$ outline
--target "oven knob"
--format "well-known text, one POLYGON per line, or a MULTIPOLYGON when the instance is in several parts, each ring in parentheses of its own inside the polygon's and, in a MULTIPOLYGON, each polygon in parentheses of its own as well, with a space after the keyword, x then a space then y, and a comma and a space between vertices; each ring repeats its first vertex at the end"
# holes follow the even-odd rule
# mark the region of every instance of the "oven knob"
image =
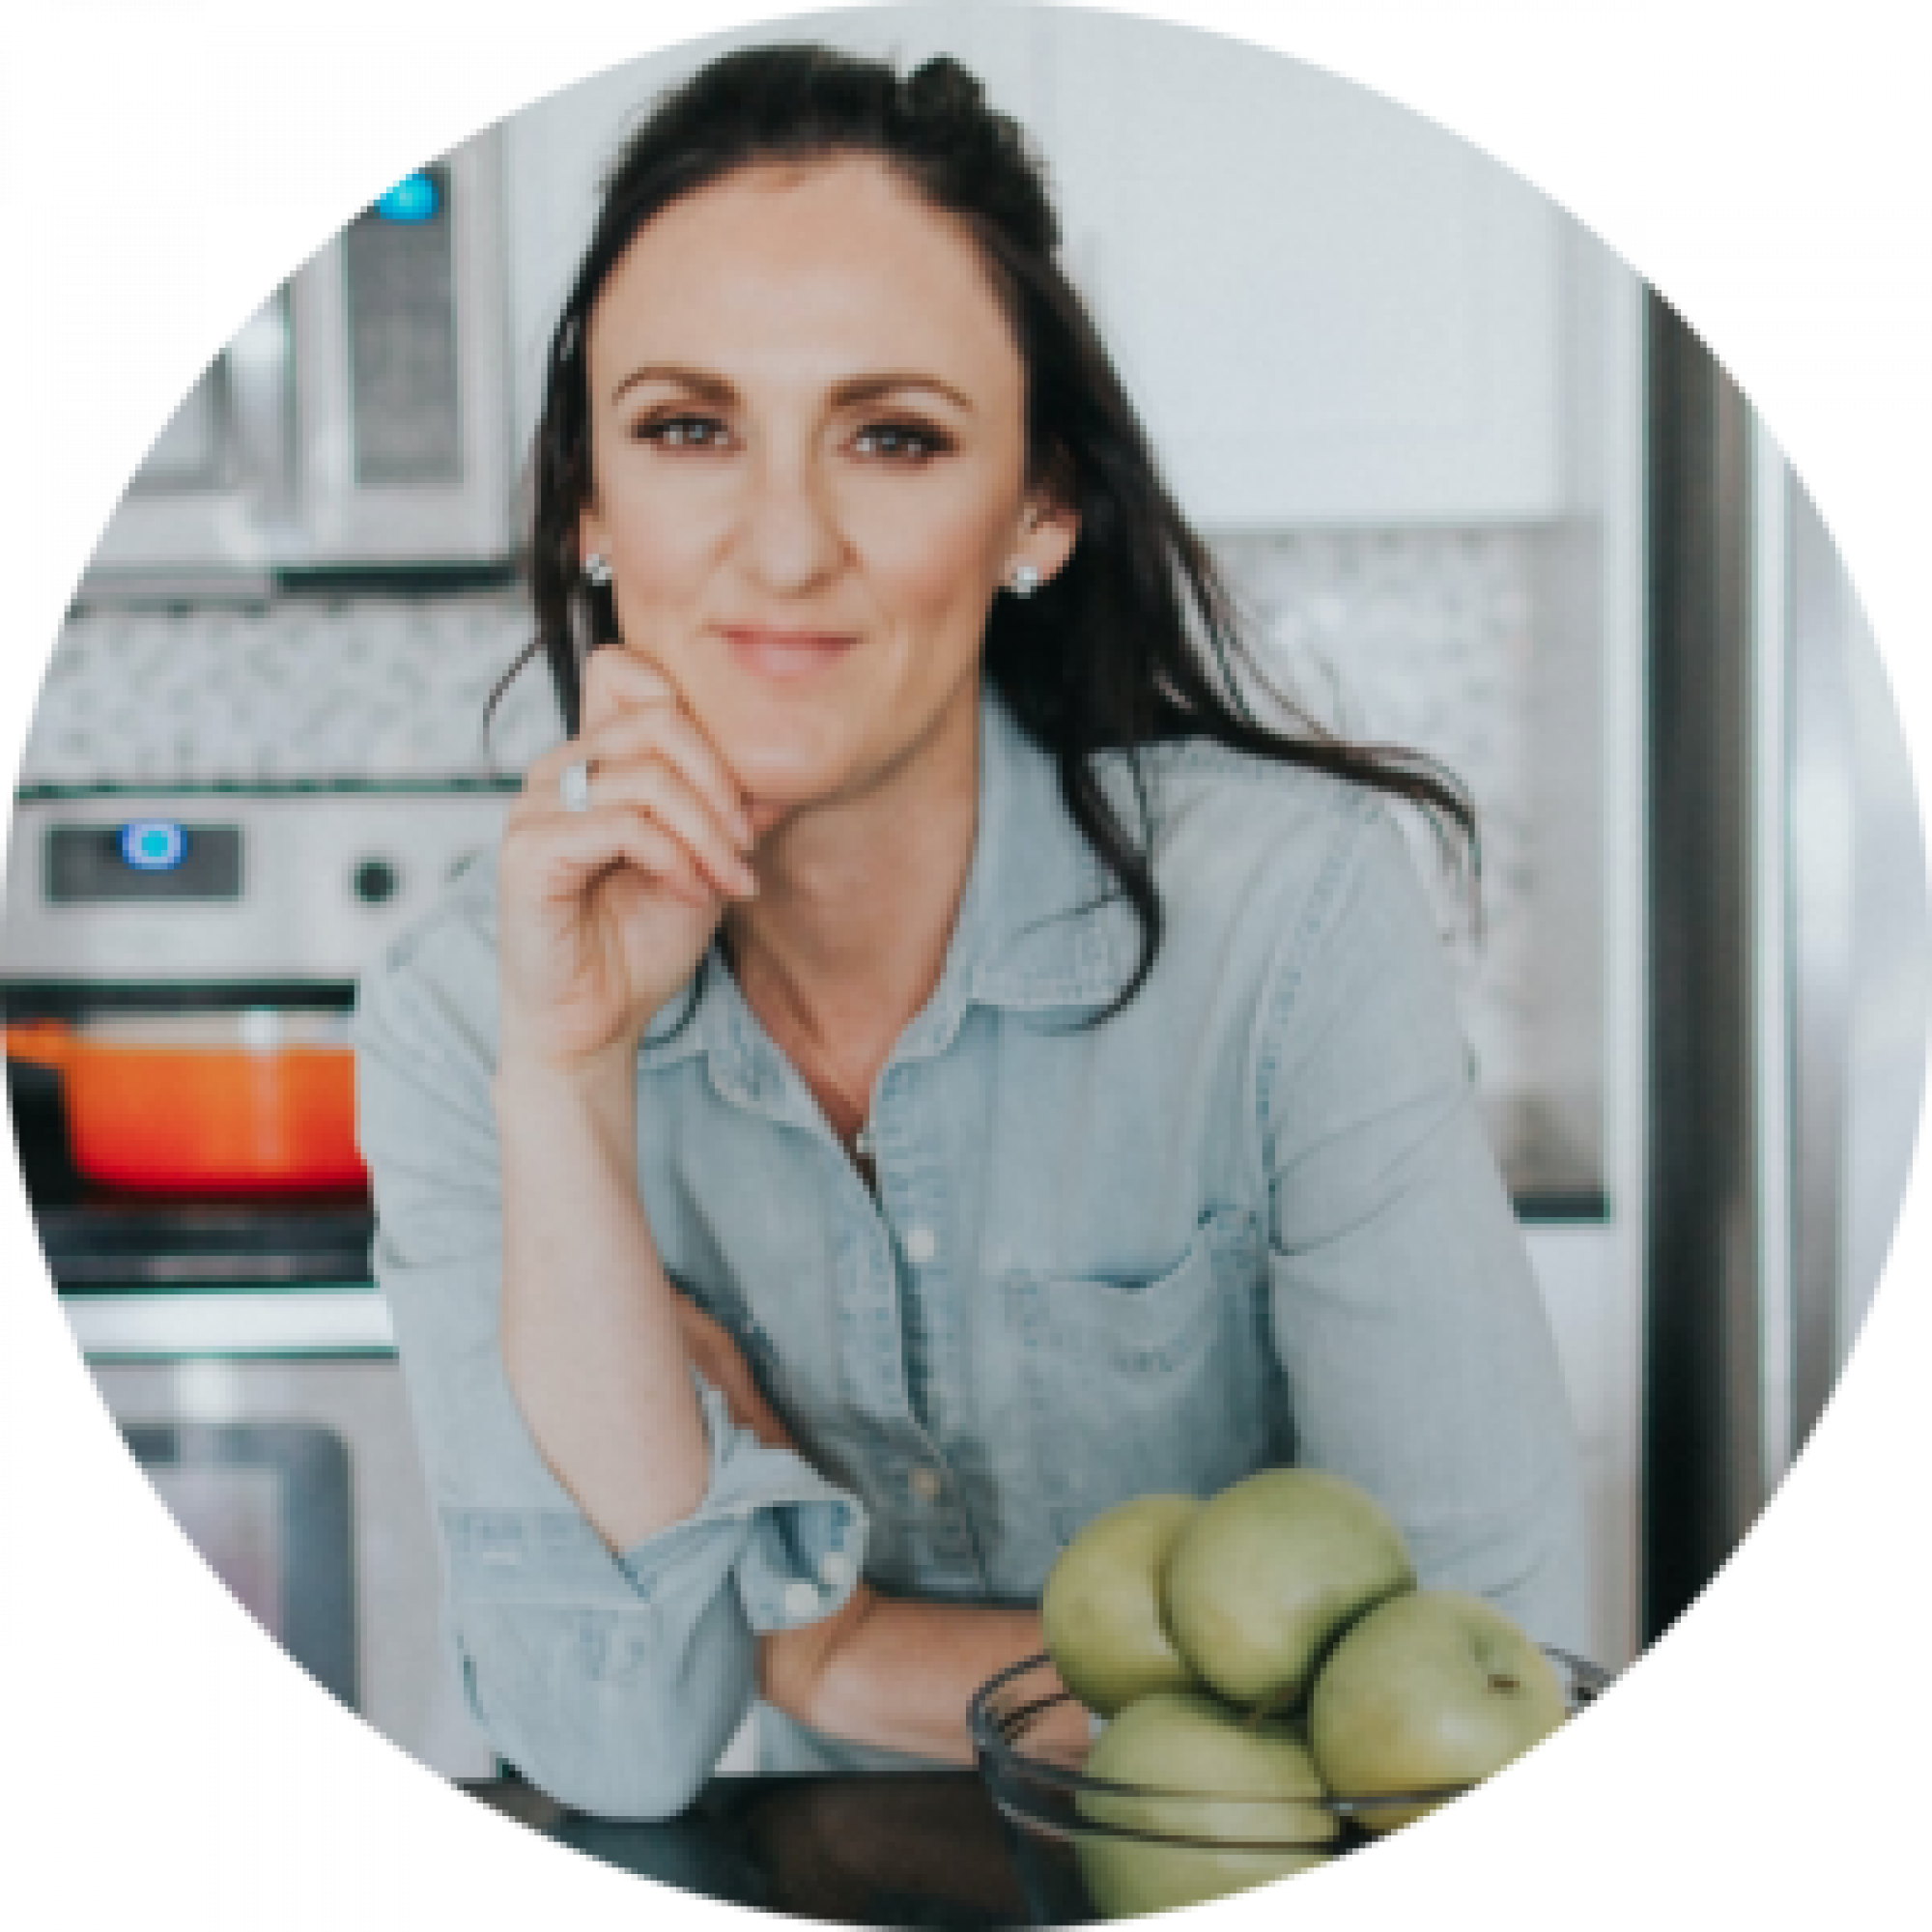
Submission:
POLYGON ((359 862, 353 874, 352 887, 357 899, 369 906, 380 906, 391 899, 400 888, 401 881, 398 869, 390 861, 378 857, 370 857, 359 862))

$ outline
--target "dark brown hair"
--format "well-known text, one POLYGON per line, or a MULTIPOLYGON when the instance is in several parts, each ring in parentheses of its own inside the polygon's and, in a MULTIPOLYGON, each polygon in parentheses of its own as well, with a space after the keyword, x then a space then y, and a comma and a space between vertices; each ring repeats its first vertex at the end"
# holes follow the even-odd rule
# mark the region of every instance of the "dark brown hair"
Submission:
POLYGON ((537 634, 509 675, 542 652, 568 729, 578 726, 580 651, 616 638, 612 596, 582 579, 577 530, 591 478, 584 340, 593 304, 632 238, 668 204, 748 166, 862 155, 883 160, 928 205, 965 224, 1009 319, 1024 369, 1030 475, 1079 513, 1079 540, 1063 569, 1031 599, 997 597, 985 631, 984 672, 1023 730, 1054 758, 1067 810, 1138 917, 1144 944, 1135 973, 1102 1018, 1137 994, 1159 949, 1164 916, 1149 855, 1151 817, 1136 751, 1165 741, 1197 737, 1370 786, 1420 807, 1448 853, 1460 836, 1474 879, 1478 850, 1473 808, 1463 785, 1435 762, 1398 748, 1351 744, 1322 729, 1270 686, 1242 640, 1233 600, 1212 557, 1164 488, 1147 436, 1083 304, 1058 262, 1059 228, 1040 166, 1015 121, 988 106, 978 80, 949 56, 931 60, 902 78, 891 65, 812 45, 775 45, 724 54, 663 97, 627 140, 605 183, 599 219, 552 339, 535 449, 529 567, 537 634), (1107 750, 1127 753, 1141 819, 1137 834, 1122 822, 1094 772, 1093 755, 1107 750), (1243 691, 1243 678, 1280 704, 1295 728, 1282 731, 1259 722, 1243 691))

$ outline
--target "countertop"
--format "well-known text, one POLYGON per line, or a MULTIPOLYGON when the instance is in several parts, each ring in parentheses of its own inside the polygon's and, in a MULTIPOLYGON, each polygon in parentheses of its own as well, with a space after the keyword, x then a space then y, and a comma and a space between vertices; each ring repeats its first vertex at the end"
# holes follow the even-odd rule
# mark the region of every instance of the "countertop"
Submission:
MULTIPOLYGON (((654 1932, 1100 1932, 1065 1849, 1042 1839, 1017 1839, 975 1770, 885 1776, 713 1778, 679 1817, 647 1825, 581 1816, 515 1778, 447 1785, 469 1817, 496 1819, 506 1834, 534 1840, 537 1924, 587 1931, 649 1924, 654 1932)), ((1643 1923, 1647 1835, 1497 1845, 1483 1838, 1411 1858, 1365 1833, 1348 1841, 1335 1877, 1335 1924, 1562 1924, 1570 1932, 1643 1923)))

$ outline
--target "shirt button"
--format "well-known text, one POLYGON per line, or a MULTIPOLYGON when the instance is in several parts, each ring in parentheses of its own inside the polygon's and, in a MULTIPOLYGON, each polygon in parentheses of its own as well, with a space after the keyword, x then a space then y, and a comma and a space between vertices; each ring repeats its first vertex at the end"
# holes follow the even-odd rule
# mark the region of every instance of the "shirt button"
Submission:
POLYGON ((916 1227, 907 1234, 905 1240, 905 1251, 910 1261, 919 1266, 931 1263, 939 1250, 936 1237, 930 1229, 923 1227, 916 1227))
POLYGON ((910 1487, 916 1497, 924 1502, 932 1502, 940 1495, 943 1485, 941 1475, 937 1470, 929 1466, 920 1465, 911 1470, 909 1479, 910 1487))
POLYGON ((788 1616, 800 1619, 810 1619, 819 1614, 823 1606, 819 1591, 811 1582, 800 1579, 787 1584, 783 1593, 783 1607, 788 1616))

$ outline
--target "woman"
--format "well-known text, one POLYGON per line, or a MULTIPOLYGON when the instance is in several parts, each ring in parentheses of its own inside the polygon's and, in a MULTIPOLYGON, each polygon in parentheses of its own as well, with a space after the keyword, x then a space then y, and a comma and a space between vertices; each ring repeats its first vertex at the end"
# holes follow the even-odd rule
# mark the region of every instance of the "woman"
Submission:
POLYGON ((1253 724, 1234 694, 1232 626, 1208 558, 1161 490, 1136 420, 1054 257, 1054 219, 1017 132, 950 61, 913 74, 808 48, 733 54, 666 99, 627 145, 554 342, 538 450, 534 601, 571 741, 531 765, 492 877, 474 875, 364 983, 358 1020, 362 1130, 379 1207, 378 1248, 444 1544, 451 1624, 473 1705, 504 1758, 574 1806, 662 1815, 686 1803, 756 1696, 765 1767, 963 1758, 971 1689, 1039 1643, 1037 1594, 1056 1551, 1099 1508, 1148 1491, 1209 1492, 1264 1463, 1303 1460, 1361 1482, 1397 1517, 1426 1579, 1486 1591, 1548 1642, 1580 1640, 1581 1535, 1575 1456, 1550 1344, 1512 1215, 1477 1122, 1435 932, 1383 796, 1458 815, 1459 797, 1422 766, 1253 724))

